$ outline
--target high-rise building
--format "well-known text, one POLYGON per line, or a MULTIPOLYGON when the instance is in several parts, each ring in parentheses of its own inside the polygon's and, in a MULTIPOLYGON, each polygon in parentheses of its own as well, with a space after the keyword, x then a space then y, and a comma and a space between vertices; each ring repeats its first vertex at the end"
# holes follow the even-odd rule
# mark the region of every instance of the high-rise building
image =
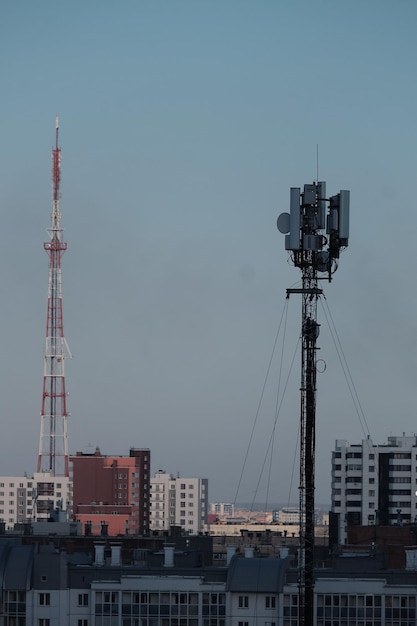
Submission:
POLYGON ((90 527, 91 532, 96 533, 102 526, 109 535, 128 534, 142 534, 147 532, 149 528, 150 455, 150 450, 131 448, 129 456, 104 456, 97 447, 93 454, 78 452, 70 458, 70 476, 73 486, 72 511, 72 519, 90 527))
POLYGON ((208 479, 202 478, 192 478, 176 477, 159 469, 151 480, 151 502, 150 529, 155 530, 168 530, 172 526, 180 526, 190 534, 197 534, 205 529, 207 523, 208 503, 208 479))
POLYGON ((344 544, 347 534, 347 525, 388 525, 414 522, 417 515, 417 436, 389 436, 387 444, 375 445, 370 438, 365 439, 359 444, 350 445, 346 440, 336 440, 335 449, 332 454, 332 502, 331 509, 338 519, 339 541, 344 544))
POLYGON ((7 529, 12 529, 15 524, 22 524, 34 521, 38 522, 48 520, 53 510, 67 511, 71 497, 71 484, 67 477, 53 476, 48 472, 44 473, 36 473, 32 476, 6 476, 0 477, 0 521, 4 522, 7 529))

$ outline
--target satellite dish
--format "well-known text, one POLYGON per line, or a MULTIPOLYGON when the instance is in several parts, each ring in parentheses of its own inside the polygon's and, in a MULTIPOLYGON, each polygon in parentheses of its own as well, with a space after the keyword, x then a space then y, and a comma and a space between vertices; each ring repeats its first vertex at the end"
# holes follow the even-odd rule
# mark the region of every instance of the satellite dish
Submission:
POLYGON ((283 234, 286 234, 290 232, 290 214, 288 213, 283 213, 278 217, 277 222, 277 227, 279 231, 283 234))

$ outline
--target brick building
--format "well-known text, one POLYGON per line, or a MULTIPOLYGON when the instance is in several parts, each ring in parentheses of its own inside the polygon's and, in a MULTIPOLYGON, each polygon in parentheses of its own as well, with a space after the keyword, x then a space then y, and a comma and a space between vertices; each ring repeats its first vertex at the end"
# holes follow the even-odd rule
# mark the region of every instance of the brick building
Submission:
POLYGON ((150 450, 131 448, 129 456, 106 456, 101 454, 100 449, 96 448, 95 452, 91 454, 79 452, 74 456, 70 457, 70 476, 73 486, 72 509, 72 519, 80 522, 94 533, 101 529, 109 535, 132 534, 142 534, 147 532, 149 527, 150 455, 150 450))

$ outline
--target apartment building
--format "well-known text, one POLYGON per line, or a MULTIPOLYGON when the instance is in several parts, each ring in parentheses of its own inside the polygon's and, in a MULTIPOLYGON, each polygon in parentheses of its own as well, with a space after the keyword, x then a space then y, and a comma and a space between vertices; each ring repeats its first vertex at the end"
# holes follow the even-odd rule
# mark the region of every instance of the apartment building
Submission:
POLYGON ((150 516, 150 530, 168 530, 172 526, 180 526, 189 534, 197 534, 205 530, 207 524, 208 504, 208 479, 202 478, 192 478, 176 477, 159 469, 150 480, 151 497, 150 516))
POLYGON ((150 455, 150 449, 143 449, 131 448, 128 456, 114 456, 102 455, 98 447, 93 454, 77 452, 75 456, 70 456, 70 476, 73 486, 72 507, 71 516, 74 521, 78 521, 89 528, 89 532, 93 533, 105 527, 105 533, 110 535, 131 534, 143 534, 149 530, 150 455))
POLYGON ((67 511, 71 497, 71 486, 68 477, 54 476, 48 472, 43 472, 28 476, 6 476, 0 477, 0 521, 4 523, 5 529, 12 529, 15 524, 22 524, 34 521, 46 521, 53 510, 67 511))
POLYGON ((210 514, 215 515, 220 519, 225 518, 232 518, 235 514, 235 506, 233 503, 217 502, 211 502, 210 505, 210 514))
POLYGON ((347 538, 347 525, 376 525, 407 524, 415 521, 417 514, 417 436, 403 436, 389 436, 386 444, 375 445, 370 438, 365 439, 359 444, 350 445, 346 440, 336 440, 335 449, 332 453, 331 488, 332 513, 337 514, 339 538, 342 544, 347 538))
MULTIPOLYGON (((197 562, 198 552, 176 550, 171 544, 155 551, 125 545, 129 537, 111 541, 79 537, 51 538, 49 545, 33 536, 20 543, 17 537, 0 536, 0 587, 2 594, 0 622, 6 624, 48 626, 179 626, 299 626, 298 568, 292 567, 290 558, 255 558, 249 551, 247 557, 233 555, 225 566, 215 567, 197 562)), ((415 626, 417 615, 416 569, 388 571, 381 560, 370 555, 340 560, 333 566, 315 570, 314 609, 314 626, 415 626)))

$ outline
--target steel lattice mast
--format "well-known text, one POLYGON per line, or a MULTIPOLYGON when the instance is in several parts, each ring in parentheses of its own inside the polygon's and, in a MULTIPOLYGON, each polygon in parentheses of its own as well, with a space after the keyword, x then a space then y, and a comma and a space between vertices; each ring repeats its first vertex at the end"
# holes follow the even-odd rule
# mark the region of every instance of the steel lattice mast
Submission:
POLYGON ((298 621, 300 626, 312 626, 314 622, 314 571, 315 481, 316 405, 317 341, 319 326, 317 322, 317 302, 322 292, 318 287, 319 274, 330 281, 337 268, 340 250, 348 245, 349 227, 349 191, 341 191, 336 195, 326 200, 326 183, 320 183, 305 186, 302 194, 299 188, 291 188, 290 213, 281 214, 278 220, 278 229, 286 234, 286 249, 291 251, 293 263, 302 271, 302 289, 287 289, 287 297, 294 292, 302 295, 302 329, 300 433, 300 481, 299 485, 300 519, 299 595, 298 621), (329 203, 329 212, 325 210, 329 203))
POLYGON ((50 240, 43 244, 49 258, 49 273, 46 336, 42 401, 40 437, 37 472, 49 472, 55 476, 68 476, 69 472, 68 454, 67 411, 64 365, 66 355, 71 356, 65 339, 63 320, 61 258, 68 245, 63 241, 63 230, 60 225, 61 215, 59 207, 60 193, 60 183, 61 149, 58 144, 59 123, 56 117, 56 129, 55 146, 52 151, 53 164, 52 169, 53 194, 52 201, 51 226, 47 230, 50 240))

